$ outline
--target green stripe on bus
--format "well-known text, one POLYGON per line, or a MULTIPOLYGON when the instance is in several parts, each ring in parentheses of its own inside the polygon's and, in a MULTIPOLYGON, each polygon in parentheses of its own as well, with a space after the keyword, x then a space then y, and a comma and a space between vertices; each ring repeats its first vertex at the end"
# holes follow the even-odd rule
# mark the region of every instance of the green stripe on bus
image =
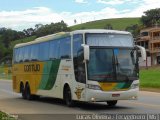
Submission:
POLYGON ((53 61, 49 61, 44 64, 43 74, 42 79, 40 84, 39 89, 45 90, 49 90, 53 88, 54 85, 56 80, 59 67, 60 63, 60 60, 55 60, 53 61))
POLYGON ((115 87, 114 89, 120 89, 124 86, 124 82, 122 83, 118 83, 115 87))
POLYGON ((125 89, 130 87, 132 83, 132 81, 128 81, 130 82, 126 82, 123 87, 122 89, 125 89))
POLYGON ((132 83, 132 81, 128 81, 130 82, 125 82, 119 83, 112 89, 126 89, 130 87, 132 83))
POLYGON ((41 82, 39 88, 40 89, 44 89, 47 83, 48 77, 49 77, 48 74, 48 63, 46 61, 44 64, 42 76, 41 82))
POLYGON ((46 90, 50 90, 54 85, 56 80, 59 67, 60 63, 60 60, 56 60, 48 62, 48 65, 51 66, 49 73, 49 78, 47 84, 45 88, 46 90))

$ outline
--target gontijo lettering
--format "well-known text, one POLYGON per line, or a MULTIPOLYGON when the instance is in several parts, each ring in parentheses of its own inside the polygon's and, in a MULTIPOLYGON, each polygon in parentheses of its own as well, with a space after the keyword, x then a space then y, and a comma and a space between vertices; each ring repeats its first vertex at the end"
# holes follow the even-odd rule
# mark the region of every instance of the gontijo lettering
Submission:
POLYGON ((24 71, 27 72, 33 72, 36 71, 34 72, 40 71, 40 65, 38 64, 31 64, 27 65, 24 65, 24 71))

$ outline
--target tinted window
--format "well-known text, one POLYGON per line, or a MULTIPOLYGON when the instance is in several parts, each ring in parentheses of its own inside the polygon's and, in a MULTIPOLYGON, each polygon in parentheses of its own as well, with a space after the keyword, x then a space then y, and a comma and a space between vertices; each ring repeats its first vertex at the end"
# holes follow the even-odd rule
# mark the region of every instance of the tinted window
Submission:
POLYGON ((25 46, 24 49, 24 54, 23 52, 24 56, 24 62, 26 62, 30 61, 30 56, 31 50, 31 46, 25 46))
POLYGON ((76 34, 78 35, 74 35, 73 40, 73 56, 76 57, 77 57, 77 52, 81 49, 82 49, 81 43, 82 45, 83 41, 83 36, 80 34, 76 34))
POLYGON ((24 48, 22 47, 20 48, 18 48, 18 62, 23 62, 23 57, 24 55, 23 54, 24 48))
POLYGON ((60 58, 64 59, 62 58, 64 58, 68 59, 66 58, 71 58, 71 38, 69 37, 65 37, 67 38, 62 38, 60 41, 60 58))
POLYGON ((16 49, 14 49, 14 63, 18 63, 18 48, 16 49))
POLYGON ((83 49, 81 45, 83 42, 83 35, 79 34, 75 35, 73 37, 73 52, 74 60, 73 58, 74 62, 74 67, 75 77, 76 81, 83 83, 86 83, 86 78, 85 69, 85 65, 83 61, 84 59, 84 54, 83 49))
POLYGON ((34 44, 36 45, 31 45, 31 60, 33 61, 37 61, 38 60, 39 48, 39 44, 34 44))
POLYGON ((56 40, 54 40, 50 42, 50 46, 49 53, 50 51, 49 59, 51 60, 55 59, 59 59, 59 51, 60 43, 59 45, 60 41, 56 40))
POLYGON ((48 60, 49 60, 49 42, 43 42, 45 43, 40 43, 40 44, 39 48, 40 46, 39 52, 39 56, 41 61, 48 60))

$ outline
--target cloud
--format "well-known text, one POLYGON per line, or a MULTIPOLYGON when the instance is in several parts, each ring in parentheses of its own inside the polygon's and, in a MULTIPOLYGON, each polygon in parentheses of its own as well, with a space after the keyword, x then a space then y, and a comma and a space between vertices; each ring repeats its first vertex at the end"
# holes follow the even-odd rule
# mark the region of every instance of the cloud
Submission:
POLYGON ((77 23, 92 21, 96 19, 102 19, 106 18, 103 16, 111 17, 117 13, 116 9, 107 7, 99 11, 83 12, 78 13, 66 12, 57 13, 48 8, 44 7, 34 7, 36 8, 29 9, 22 11, 0 11, 0 26, 1 26, 18 30, 22 30, 30 27, 34 27, 35 25, 40 23, 43 24, 48 24, 52 22, 58 22, 62 20, 64 20, 69 26, 74 25, 74 19, 78 20, 77 21, 77 23))
POLYGON ((75 0, 76 3, 88 3, 88 1, 84 0, 75 0))
POLYGON ((140 17, 145 13, 143 12, 151 9, 159 8, 160 2, 159 0, 143 0, 143 2, 140 2, 139 5, 140 6, 138 6, 133 10, 132 11, 132 12, 125 13, 124 15, 128 16, 129 17, 140 17))
POLYGON ((48 23, 61 21, 63 19, 62 16, 57 13, 56 13, 52 11, 48 8, 44 7, 34 7, 36 8, 29 9, 22 11, 0 11, 0 26, 3 26, 9 28, 15 29, 19 29, 21 30, 25 28, 32 27, 36 24, 39 23, 47 24, 48 23))

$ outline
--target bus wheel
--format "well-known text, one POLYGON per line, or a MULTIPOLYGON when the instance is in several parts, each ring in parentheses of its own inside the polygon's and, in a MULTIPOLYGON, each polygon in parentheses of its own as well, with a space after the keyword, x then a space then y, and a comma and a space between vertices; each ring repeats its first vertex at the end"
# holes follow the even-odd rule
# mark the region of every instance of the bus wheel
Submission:
POLYGON ((23 100, 24 99, 26 99, 25 89, 23 83, 21 83, 20 87, 20 91, 22 95, 23 100))
POLYGON ((67 86, 64 90, 64 99, 66 103, 66 104, 68 107, 72 107, 74 103, 73 102, 71 94, 71 91, 69 87, 67 86))
POLYGON ((26 98, 28 100, 32 100, 33 98, 32 94, 31 96, 30 87, 28 83, 25 88, 26 98))
POLYGON ((117 100, 112 100, 114 101, 107 101, 108 106, 115 106, 117 104, 117 100))

